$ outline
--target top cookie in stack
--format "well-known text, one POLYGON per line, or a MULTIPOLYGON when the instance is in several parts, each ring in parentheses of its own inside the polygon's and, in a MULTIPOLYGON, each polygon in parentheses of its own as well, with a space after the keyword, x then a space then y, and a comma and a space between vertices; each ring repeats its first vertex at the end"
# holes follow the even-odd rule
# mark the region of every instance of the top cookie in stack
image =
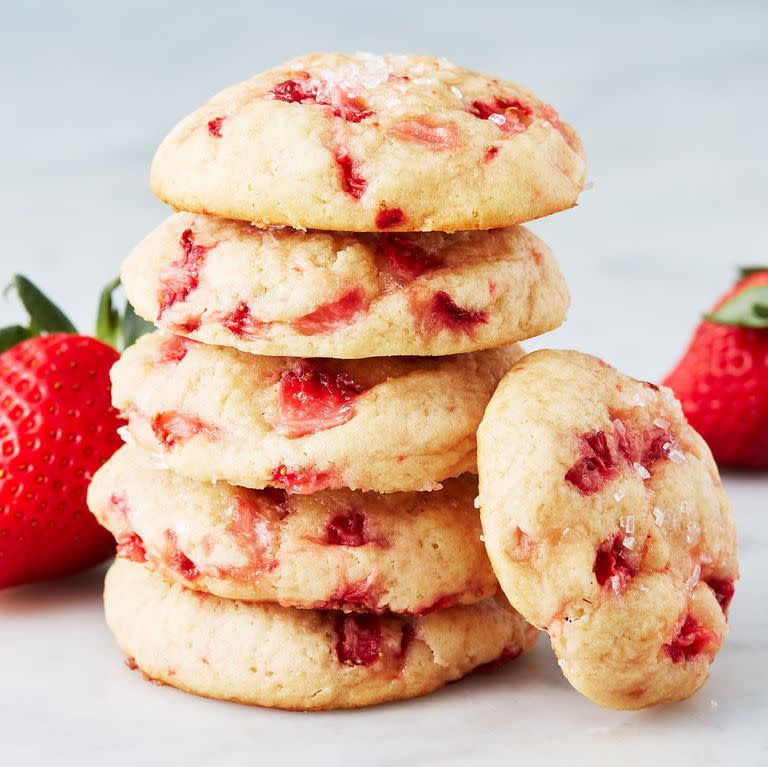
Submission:
POLYGON ((170 217, 137 248, 124 266, 123 278, 130 300, 143 317, 172 332, 258 354, 350 358, 392 355, 440 355, 469 352, 530 338, 559 326, 568 307, 568 291, 550 250, 527 230, 513 225, 574 206, 586 167, 578 138, 553 109, 525 88, 426 57, 319 54, 300 58, 225 90, 184 120, 166 138, 156 155, 151 176, 155 193, 182 213, 170 217))

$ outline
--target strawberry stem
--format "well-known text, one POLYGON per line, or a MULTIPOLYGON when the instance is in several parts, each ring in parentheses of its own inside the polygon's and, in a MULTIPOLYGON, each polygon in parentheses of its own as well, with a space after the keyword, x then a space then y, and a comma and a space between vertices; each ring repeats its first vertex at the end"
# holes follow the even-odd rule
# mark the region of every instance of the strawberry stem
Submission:
POLYGON ((17 274, 13 277, 11 282, 6 289, 6 296, 9 290, 15 290, 30 319, 29 328, 31 335, 38 335, 42 333, 77 333, 75 326, 64 313, 29 280, 25 277, 17 274))
POLYGON ((768 328, 768 285, 755 285, 738 293, 720 307, 714 312, 704 316, 708 320, 719 324, 756 329, 763 329, 768 328))

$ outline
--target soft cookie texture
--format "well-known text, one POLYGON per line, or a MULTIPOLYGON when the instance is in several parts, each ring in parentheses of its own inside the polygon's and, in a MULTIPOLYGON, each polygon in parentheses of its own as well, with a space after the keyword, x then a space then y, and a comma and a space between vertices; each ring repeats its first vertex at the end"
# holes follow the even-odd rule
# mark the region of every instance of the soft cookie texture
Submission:
POLYGON ((499 587, 482 544, 479 515, 473 504, 478 488, 474 475, 446 481, 444 488, 434 492, 377 494, 341 489, 302 496, 271 490, 260 491, 195 481, 155 467, 150 454, 125 445, 96 473, 89 489, 88 504, 95 516, 116 538, 118 556, 144 563, 170 580, 225 598, 272 602, 294 607, 422 614, 454 605, 477 602, 496 593, 499 587))
POLYGON ((472 606, 450 608, 419 618, 295 609, 223 599, 171 584, 138 564, 118 559, 107 574, 104 597, 107 622, 130 665, 137 667, 149 678, 199 695, 270 707, 304 710, 358 707, 424 695, 484 664, 516 657, 534 645, 537 632, 499 596, 472 606))
POLYGON ((523 87, 456 66, 442 59, 411 55, 383 56, 320 53, 302 57, 228 88, 179 123, 159 147, 152 168, 152 186, 157 196, 179 210, 207 213, 252 222, 258 226, 285 225, 299 228, 359 231, 446 231, 494 228, 529 221, 573 206, 584 183, 585 163, 579 139, 553 108, 523 87))
POLYGON ((687 423, 671 391, 628 378, 596 358, 573 352, 541 351, 521 359, 504 378, 489 405, 478 434, 481 515, 486 544, 495 571, 510 602, 532 623, 547 630, 563 671, 574 687, 594 701, 609 708, 633 709, 686 698, 702 686, 727 631, 726 613, 738 574, 735 531, 731 511, 708 446, 687 423))
POLYGON ((258 229, 248 224, 210 216, 178 212, 165 221, 136 248, 122 268, 122 278, 128 297, 140 315, 171 332, 257 354, 349 358, 397 355, 441 355, 467 352, 531 338, 561 325, 569 304, 568 289, 549 248, 522 226, 484 232, 359 234, 324 232, 301 232, 288 228, 258 229))
POLYGON ((411 357, 340 361, 258 356, 158 333, 142 337, 112 368, 113 403, 128 416, 128 437, 160 456, 166 466, 189 477, 209 481, 220 479, 248 488, 279 487, 293 493, 312 493, 327 488, 347 488, 385 492, 435 489, 442 480, 476 469, 476 429, 497 383, 522 352, 516 346, 447 357, 411 357))

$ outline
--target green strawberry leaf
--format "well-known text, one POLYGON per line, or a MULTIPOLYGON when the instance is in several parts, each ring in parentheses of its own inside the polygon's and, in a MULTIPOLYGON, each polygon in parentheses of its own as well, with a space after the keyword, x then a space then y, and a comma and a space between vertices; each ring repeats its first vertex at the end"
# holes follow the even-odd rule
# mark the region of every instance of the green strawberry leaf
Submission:
POLYGON ((705 315, 706 319, 719 324, 760 329, 768 328, 768 285, 755 285, 742 291, 734 296, 713 313, 705 315))
POLYGON ((768 271, 768 266, 746 266, 744 267, 739 267, 739 280, 743 279, 757 273, 768 271))
POLYGON ((6 291, 14 288, 30 318, 30 330, 34 335, 40 332, 53 333, 77 333, 76 328, 61 310, 49 299, 29 280, 25 277, 17 274, 13 278, 6 291))
POLYGON ((33 336, 28 329, 18 325, 13 325, 4 328, 0 328, 0 353, 4 352, 21 342, 33 336))
POLYGON ((123 347, 124 349, 132 345, 141 336, 155 329, 153 325, 137 315, 130 302, 126 301, 126 305, 123 320, 123 347))
POLYGON ((102 292, 99 301, 95 331, 98 339, 111 346, 117 348, 121 338, 121 317, 113 299, 114 292, 120 284, 120 278, 118 277, 109 282, 102 292))

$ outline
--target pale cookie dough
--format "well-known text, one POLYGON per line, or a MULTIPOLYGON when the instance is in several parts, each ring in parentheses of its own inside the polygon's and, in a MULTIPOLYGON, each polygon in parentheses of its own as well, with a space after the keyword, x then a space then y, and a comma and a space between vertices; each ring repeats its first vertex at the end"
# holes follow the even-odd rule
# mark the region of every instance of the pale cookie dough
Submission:
POLYGON ((583 695, 608 708, 633 709, 689 697, 703 685, 727 630, 726 613, 738 572, 734 523, 711 453, 701 437, 688 425, 671 391, 624 376, 598 359, 575 352, 539 351, 524 358, 504 377, 487 410, 478 434, 481 518, 491 563, 510 602, 532 623, 547 630, 565 676, 583 695))
POLYGON ((384 56, 320 53, 301 57, 228 88, 179 123, 159 147, 152 168, 153 191, 175 209, 214 214, 266 226, 361 231, 447 231, 496 228, 527 221, 572 207, 584 183, 585 163, 581 143, 572 128, 561 121, 555 109, 521 86, 458 67, 442 59, 414 55, 384 56))
POLYGON ((338 487, 385 492, 435 489, 445 479, 476 469, 476 429, 497 383, 522 352, 516 345, 451 357, 407 357, 341 361, 258 356, 154 332, 130 347, 112 369, 113 403, 129 418, 126 437, 160 456, 166 466, 189 477, 209 481, 221 479, 240 486, 262 488, 270 485, 301 494, 338 487))
POLYGON ((458 604, 472 604, 495 594, 499 588, 482 544, 479 514, 473 503, 477 493, 476 477, 468 475, 446 481, 444 489, 432 492, 376 494, 344 489, 323 491, 308 496, 288 495, 278 490, 248 490, 219 482, 215 485, 189 479, 154 466, 150 454, 125 445, 96 473, 89 488, 88 506, 96 517, 117 539, 117 555, 144 563, 170 580, 226 598, 273 602, 292 607, 423 614, 458 604))
POLYGON ((359 707, 424 695, 487 663, 515 658, 535 644, 537 632, 499 596, 471 606, 448 608, 421 618, 296 609, 224 599, 170 584, 138 564, 118 559, 107 574, 104 597, 107 622, 124 654, 151 680, 165 683, 198 695, 276 708, 306 710, 359 707))
POLYGON ((523 226, 480 232, 355 234, 312 231, 303 233, 289 228, 257 229, 245 223, 200 214, 178 213, 167 219, 136 248, 123 265, 122 280, 130 301, 140 315, 168 331, 257 354, 353 358, 395 355, 442 355, 466 352, 527 339, 561 325, 569 304, 568 290, 550 249, 523 226))

